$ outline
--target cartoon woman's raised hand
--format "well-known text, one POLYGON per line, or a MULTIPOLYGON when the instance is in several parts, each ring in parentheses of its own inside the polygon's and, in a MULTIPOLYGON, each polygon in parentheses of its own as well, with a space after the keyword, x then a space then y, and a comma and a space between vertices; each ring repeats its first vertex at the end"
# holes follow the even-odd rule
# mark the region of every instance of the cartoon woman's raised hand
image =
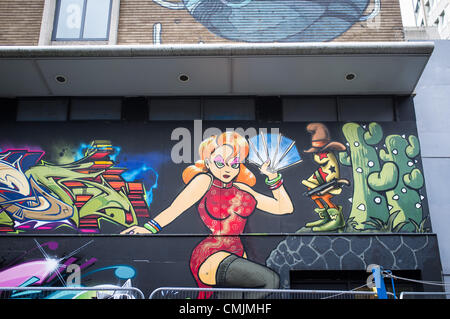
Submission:
POLYGON ((269 170, 270 163, 271 163, 270 159, 269 159, 259 168, 261 173, 265 175, 269 178, 269 180, 276 178, 278 176, 277 172, 272 172, 274 171, 269 170))

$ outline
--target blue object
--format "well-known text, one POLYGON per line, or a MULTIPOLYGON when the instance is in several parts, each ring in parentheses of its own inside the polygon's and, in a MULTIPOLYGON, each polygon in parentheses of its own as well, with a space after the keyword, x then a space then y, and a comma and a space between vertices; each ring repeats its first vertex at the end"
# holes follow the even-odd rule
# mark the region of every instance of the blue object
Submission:
POLYGON ((378 299, 388 299, 384 282, 381 272, 381 267, 378 266, 373 268, 372 271, 375 281, 376 289, 377 289, 378 299))
POLYGON ((301 162, 302 160, 294 141, 280 134, 265 133, 261 132, 259 134, 249 139, 250 150, 248 160, 252 163, 260 167, 268 160, 270 160, 269 170, 273 172, 277 172, 297 164, 301 162))
MULTIPOLYGON (((395 278, 391 277, 391 283, 393 291, 394 297, 396 299, 397 299, 395 289, 394 283, 394 279, 395 278)), ((392 275, 392 272, 389 270, 385 270, 383 271, 389 274, 392 275)))

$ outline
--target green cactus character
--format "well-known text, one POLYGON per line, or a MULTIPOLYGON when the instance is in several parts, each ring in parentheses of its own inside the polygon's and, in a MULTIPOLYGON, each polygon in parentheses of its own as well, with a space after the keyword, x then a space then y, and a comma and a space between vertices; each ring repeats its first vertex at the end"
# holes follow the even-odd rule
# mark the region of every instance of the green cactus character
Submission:
POLYGON ((353 177, 353 195, 351 200, 352 206, 349 218, 352 222, 353 228, 357 231, 363 231, 374 229, 366 222, 376 219, 384 222, 388 220, 389 214, 387 201, 382 191, 394 186, 396 182, 395 174, 391 175, 396 169, 394 165, 381 166, 375 146, 382 140, 383 134, 382 128, 379 124, 372 122, 366 127, 356 123, 348 123, 344 124, 342 130, 347 141, 348 148, 350 152, 340 152, 339 157, 341 164, 352 167, 353 177))
POLYGON ((415 228, 411 220, 417 224, 421 223, 423 219, 423 215, 421 199, 418 190, 424 186, 424 179, 421 171, 416 166, 414 158, 418 156, 420 152, 420 148, 418 138, 412 134, 407 139, 399 135, 388 135, 385 140, 386 149, 380 150, 380 157, 383 161, 395 163, 398 169, 398 182, 395 187, 390 190, 386 191, 386 196, 390 213, 400 211, 394 222, 394 227, 401 223, 406 223, 401 231, 413 232, 415 228))

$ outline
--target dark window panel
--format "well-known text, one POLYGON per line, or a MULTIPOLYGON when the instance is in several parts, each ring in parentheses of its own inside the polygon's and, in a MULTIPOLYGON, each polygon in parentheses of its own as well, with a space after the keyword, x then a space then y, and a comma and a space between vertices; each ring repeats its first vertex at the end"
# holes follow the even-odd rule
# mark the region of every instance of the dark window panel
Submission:
POLYGON ((395 98, 395 120, 398 121, 416 121, 415 109, 414 106, 413 97, 411 96, 399 96, 395 98))
POLYGON ((339 121, 394 121, 394 101, 393 97, 338 97, 338 101, 339 121))
POLYGON ((203 101, 203 120, 255 120, 255 104, 254 99, 250 98, 205 98, 203 101))
POLYGON ((2 111, 2 116, 0 117, 0 121, 3 122, 12 122, 16 121, 17 113, 17 99, 5 98, 0 98, 0 108, 2 111))
POLYGON ((321 122, 330 121, 338 121, 337 112, 336 97, 288 97, 283 99, 283 121, 288 122, 299 122, 306 121, 304 122, 317 121, 321 122))
POLYGON ((148 119, 152 121, 182 120, 189 120, 200 119, 202 118, 201 109, 201 100, 198 98, 153 98, 149 100, 149 110, 148 119))
POLYGON ((66 121, 68 116, 68 99, 55 99, 38 98, 34 99, 19 99, 17 107, 17 121, 66 121))
POLYGON ((149 113, 148 106, 148 102, 147 98, 143 97, 138 97, 134 98, 124 98, 122 102, 122 119, 128 121, 144 121, 148 120, 149 113))
POLYGON ((70 120, 121 120, 121 99, 101 99, 79 98, 75 98, 71 100, 70 115, 70 120))
POLYGON ((256 111, 256 117, 258 121, 277 122, 281 122, 283 119, 283 114, 282 99, 277 96, 272 96, 268 97, 258 97, 255 99, 256 111))

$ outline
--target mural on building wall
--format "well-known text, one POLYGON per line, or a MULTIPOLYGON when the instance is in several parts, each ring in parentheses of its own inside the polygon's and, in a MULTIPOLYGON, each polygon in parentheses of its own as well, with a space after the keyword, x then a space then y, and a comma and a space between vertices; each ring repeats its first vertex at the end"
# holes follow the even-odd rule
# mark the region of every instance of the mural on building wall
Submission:
MULTIPOLYGON (((258 140, 264 140, 254 146, 254 160, 260 159, 259 166, 260 173, 266 177, 266 183, 271 191, 271 196, 260 193, 251 188, 255 185, 256 177, 244 164, 249 154, 249 142, 236 132, 225 132, 218 136, 213 135, 200 143, 199 151, 200 160, 185 169, 182 177, 186 186, 176 197, 169 207, 160 213, 144 227, 134 226, 121 233, 126 234, 156 233, 198 202, 198 212, 203 222, 212 234, 199 243, 192 252, 190 263, 191 271, 199 287, 232 287, 237 285, 250 288, 263 287, 269 289, 279 288, 278 275, 266 267, 250 261, 246 257, 246 252, 239 235, 243 233, 247 220, 256 209, 275 215, 291 214, 293 210, 292 202, 283 185, 282 175, 278 173, 277 168, 293 164, 292 162, 284 163, 287 153, 296 151, 292 147, 284 149, 281 137, 269 139, 262 134, 258 140), (266 147, 277 143, 278 154, 269 151, 277 148, 266 147), (267 157, 263 159, 256 149, 262 150, 267 157)), ((208 297, 212 294, 201 292, 199 298, 208 297)), ((299 154, 292 156, 299 161, 299 154)))
MULTIPOLYGON (((329 41, 341 35, 357 22, 366 21, 377 16, 380 10, 380 0, 375 0, 372 12, 365 13, 370 3, 370 0, 306 1, 302 0, 222 0, 218 1, 204 0, 182 0, 178 1, 152 0, 156 3, 168 9, 177 10, 185 10, 198 22, 214 34, 222 38, 234 41, 249 42, 296 42, 329 41)), ((159 23, 157 30, 162 31, 159 23)))
MULTIPOLYGON (((145 131, 135 125, 136 131, 147 133, 126 142, 127 135, 120 134, 115 137, 122 141, 115 145, 109 140, 93 140, 90 144, 67 142, 73 148, 71 157, 65 152, 48 152, 54 145, 40 143, 25 133, 16 144, 3 141, 0 156, 0 231, 4 234, 123 234, 188 233, 201 234, 200 239, 194 237, 182 244, 188 272, 197 287, 224 287, 228 286, 278 288, 282 279, 278 271, 265 262, 267 255, 254 257, 261 247, 247 245, 242 235, 276 233, 418 233, 429 232, 423 178, 420 163, 420 148, 415 129, 408 124, 403 127, 395 123, 350 123, 285 123, 276 131, 259 129, 255 135, 241 129, 219 130, 224 133, 203 136, 196 148, 199 160, 192 164, 172 162, 174 133, 170 143, 161 143, 162 137, 174 130, 169 124, 163 127, 145 126, 145 131), (28 147, 24 147, 23 141, 32 139, 28 147), (59 156, 65 160, 49 162, 59 156)), ((61 275, 60 267, 68 267, 76 261, 85 269, 94 265, 94 257, 81 261, 65 250, 63 255, 50 258, 45 249, 55 250, 59 245, 50 241, 42 245, 36 242, 36 249, 43 253, 43 258, 21 259, 0 266, 0 285, 66 285, 68 274, 61 275)), ((116 269, 115 277, 120 279, 120 285, 109 280, 108 285, 131 287, 135 271, 133 265, 103 265, 89 274, 116 269)), ((71 298, 114 298, 119 296, 77 290, 71 298)), ((212 293, 199 293, 198 298, 210 298, 212 293)), ((54 292, 46 297, 55 298, 63 296, 54 292)), ((151 249, 142 254, 156 254, 151 249)), ((15 297, 21 297, 24 292, 16 292, 15 297)), ((273 261, 280 264, 273 252, 273 261)), ((74 249, 79 252, 84 246, 74 249)))
POLYGON ((381 124, 373 122, 368 124, 352 123, 339 124, 332 137, 328 124, 311 123, 287 136, 280 133, 262 133, 244 137, 235 131, 221 135, 215 140, 209 136, 200 144, 199 155, 201 160, 186 168, 178 177, 186 186, 181 190, 182 183, 175 183, 164 168, 162 187, 170 180, 172 195, 156 198, 161 172, 154 168, 155 158, 166 167, 175 167, 182 164, 171 163, 170 151, 160 147, 154 150, 141 150, 139 154, 124 152, 120 145, 114 145, 108 140, 94 140, 89 144, 82 143, 72 151, 74 156, 63 163, 50 163, 51 153, 38 147, 15 147, 10 143, 4 146, 0 154, 0 233, 52 232, 57 233, 119 233, 125 230, 150 232, 165 227, 185 211, 198 204, 202 222, 212 234, 249 232, 245 223, 255 209, 275 214, 282 214, 294 211, 290 220, 295 221, 296 229, 274 229, 270 232, 426 232, 427 212, 424 208, 424 181, 419 162, 420 148, 418 138, 413 134, 384 133, 381 124), (234 190, 216 198, 211 190, 217 186, 234 190), (149 207, 156 204, 162 215, 154 218, 156 225, 144 224, 157 212, 149 207), (217 147, 232 153, 214 153, 217 147), (229 220, 229 210, 238 213, 229 220), (261 180, 255 177, 255 173, 264 174, 261 180), (117 225, 113 232, 107 225, 117 225), (170 205, 178 209, 165 211, 170 205))
POLYGON ((426 218, 423 213, 422 204, 423 196, 417 191, 423 188, 424 184, 423 174, 417 166, 417 158, 420 152, 419 139, 414 135, 389 135, 385 137, 384 144, 380 145, 383 140, 383 129, 378 123, 371 123, 367 126, 362 126, 356 123, 346 123, 342 129, 351 152, 343 152, 339 153, 341 164, 352 167, 354 188, 353 187, 352 206, 347 225, 356 231, 365 230, 392 232, 404 231, 409 232, 423 232, 426 218))
POLYGON ((342 193, 342 187, 350 184, 349 180, 340 178, 339 164, 333 151, 345 151, 346 147, 341 143, 336 141, 332 141, 327 127, 321 123, 311 123, 306 128, 308 132, 312 134, 312 147, 304 151, 306 153, 312 153, 314 162, 320 166, 309 178, 302 180, 302 184, 306 186, 308 191, 304 193, 312 199, 318 206, 315 211, 320 218, 316 221, 307 223, 305 227, 299 230, 299 232, 310 231, 316 232, 333 231, 339 231, 344 228, 345 222, 342 210, 342 206, 338 206, 331 201, 331 198, 342 193))
MULTIPOLYGON (((101 236, 30 236, 19 239, 13 235, 0 240, 0 287, 72 287, 77 289, 69 291, 21 290, 5 290, 0 288, 0 298, 29 299, 81 299, 140 298, 134 289, 139 289, 146 299, 154 289, 162 287, 192 287, 197 284, 191 274, 188 262, 191 251, 198 243, 199 237, 185 236, 178 238, 171 236, 117 236, 113 237, 101 236), (97 291, 83 289, 87 288, 101 288, 97 291), (115 288, 129 288, 129 290, 119 290, 115 288)), ((358 236, 305 234, 301 236, 280 234, 273 236, 251 236, 246 238, 245 246, 249 254, 249 259, 272 270, 279 278, 280 288, 287 289, 292 287, 291 270, 332 270, 351 269, 365 271, 370 264, 378 264, 393 271, 401 269, 426 269, 424 280, 439 281, 442 276, 437 239, 432 233, 423 236, 391 235, 358 236)), ((164 298, 177 298, 177 291, 170 294, 163 290, 157 297, 164 298)), ((196 294, 188 294, 181 298, 195 298, 196 294)), ((264 297, 264 293, 245 297, 264 297)), ((225 296, 215 294, 209 298, 220 298, 225 296)), ((361 278, 361 284, 365 283, 367 277, 361 278)))
POLYGON ((148 189, 149 193, 157 182, 157 175, 155 171, 141 163, 141 168, 127 173, 128 168, 116 167, 112 159, 116 156, 117 148, 113 147, 109 141, 103 140, 97 140, 86 146, 82 158, 72 163, 60 165, 49 163, 43 160, 44 151, 34 151, 11 149, 0 153, 0 201, 1 205, 0 218, 0 231, 5 232, 15 231, 20 232, 34 230, 49 231, 47 230, 62 231, 64 227, 83 233, 100 233, 102 222, 108 222, 127 227, 137 224, 137 217, 149 217, 148 205, 151 200, 142 182, 134 182, 132 178, 147 171, 155 178, 148 189))
MULTIPOLYGON (((40 243, 34 238, 35 247, 27 251, 22 255, 14 260, 10 261, 10 265, 3 267, 0 271, 0 287, 69 287, 80 288, 79 290, 57 291, 35 290, 28 290, 0 291, 0 298, 21 299, 136 299, 135 291, 123 289, 133 287, 132 280, 136 275, 134 267, 127 265, 109 265, 105 267, 95 267, 98 258, 93 257, 84 259, 76 256, 93 242, 93 240, 88 241, 73 251, 62 257, 54 256, 54 251, 59 248, 59 243, 55 241, 40 243), (99 280, 99 274, 103 274, 110 283, 86 286, 81 284, 82 281, 94 281, 99 280), (28 255, 32 255, 37 250, 41 258, 27 259, 28 255), (82 287, 97 288, 101 290, 83 290, 82 287), (117 281, 124 282, 120 285, 109 284, 117 281), (119 290, 113 289, 122 288, 119 290)), ((99 281, 105 281, 104 277, 99 281)))

